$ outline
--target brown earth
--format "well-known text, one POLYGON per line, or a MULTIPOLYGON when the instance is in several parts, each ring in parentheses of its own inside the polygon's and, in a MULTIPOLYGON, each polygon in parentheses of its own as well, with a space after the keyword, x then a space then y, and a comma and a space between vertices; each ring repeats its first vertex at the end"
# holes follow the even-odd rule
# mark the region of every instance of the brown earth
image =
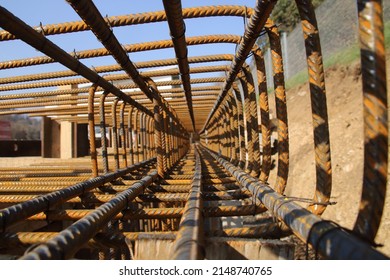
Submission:
MULTIPOLYGON (((363 125, 361 72, 360 63, 356 62, 349 66, 337 66, 327 69, 325 73, 331 147, 332 168, 333 176, 331 201, 337 204, 328 206, 323 215, 324 219, 332 220, 344 227, 352 230, 357 216, 362 188, 363 168, 363 125)), ((288 120, 290 143, 290 167, 286 195, 294 197, 307 198, 313 198, 315 186, 315 174, 313 134, 309 88, 308 83, 287 91, 288 120)), ((379 231, 376 239, 376 243, 385 244, 379 250, 390 256, 390 194, 388 190, 386 198, 384 213, 379 231)), ((271 185, 275 182, 276 172, 275 168, 269 181, 271 185)), ((389 61, 387 61, 387 73, 389 73, 389 61)), ((387 87, 389 88, 389 78, 387 87)))

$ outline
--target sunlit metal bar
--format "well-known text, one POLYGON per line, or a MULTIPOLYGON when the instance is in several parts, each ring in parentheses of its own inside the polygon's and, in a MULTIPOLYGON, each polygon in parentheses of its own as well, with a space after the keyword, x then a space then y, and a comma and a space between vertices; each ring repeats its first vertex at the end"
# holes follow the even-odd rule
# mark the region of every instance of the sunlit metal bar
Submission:
POLYGON ((63 203, 72 198, 83 194, 88 191, 101 186, 106 183, 110 182, 127 174, 132 171, 137 169, 142 166, 149 164, 155 160, 154 158, 140 163, 135 164, 127 168, 121 169, 115 172, 105 174, 101 176, 90 179, 69 187, 64 188, 42 196, 0 210, 0 228, 3 232, 10 226, 31 216, 40 212, 48 210, 52 206, 63 203))
MULTIPOLYGON (((217 102, 210 113, 205 125, 206 126, 217 109, 223 100, 227 93, 231 87, 237 75, 241 69, 246 59, 257 39, 260 33, 264 27, 268 17, 269 17, 276 2, 275 0, 258 0, 254 9, 254 13, 251 17, 246 27, 245 32, 243 38, 238 47, 235 58, 232 64, 231 69, 225 82, 224 81, 223 89, 221 93, 218 98, 217 102)), ((205 130, 204 126, 201 132, 205 130)))
POLYGON ((277 193, 267 185, 263 184, 256 178, 249 175, 209 150, 204 148, 204 149, 230 172, 242 186, 248 188, 277 218, 281 220, 303 241, 308 243, 323 256, 330 259, 388 259, 386 256, 372 248, 370 244, 363 241, 331 222, 322 219, 318 216, 313 214, 304 208, 295 203, 293 199, 289 199, 277 193))
POLYGON ((163 0, 164 7, 166 15, 175 52, 182 82, 189 111, 189 113, 194 131, 195 131, 195 121, 194 114, 192 106, 192 96, 190 78, 190 70, 188 58, 188 52, 185 33, 186 32, 185 25, 182 12, 181 0, 175 0, 171 1, 167 0, 163 0))
POLYGON ((203 259, 205 250, 204 246, 204 234, 202 208, 203 208, 202 193, 202 168, 200 156, 196 146, 194 147, 195 163, 195 171, 189 196, 187 203, 186 203, 175 242, 174 247, 173 259, 190 260, 203 259))
POLYGON ((143 106, 134 101, 133 99, 125 94, 113 85, 98 75, 98 74, 87 67, 74 57, 67 53, 49 40, 43 35, 27 25, 23 21, 16 17, 3 7, 0 7, 0 26, 4 29, 15 35, 31 46, 51 57, 71 70, 78 73, 90 81, 100 86, 133 106, 146 113, 151 115, 151 112, 143 106))
POLYGON ((136 196, 142 192, 144 188, 151 184, 157 177, 157 172, 153 171, 152 173, 133 185, 127 190, 119 194, 114 198, 108 202, 102 205, 88 215, 73 224, 69 227, 62 231, 55 237, 45 243, 40 245, 22 257, 22 259, 66 259, 72 257, 77 250, 90 239, 112 219, 112 217, 128 206, 129 202, 133 200, 136 196))

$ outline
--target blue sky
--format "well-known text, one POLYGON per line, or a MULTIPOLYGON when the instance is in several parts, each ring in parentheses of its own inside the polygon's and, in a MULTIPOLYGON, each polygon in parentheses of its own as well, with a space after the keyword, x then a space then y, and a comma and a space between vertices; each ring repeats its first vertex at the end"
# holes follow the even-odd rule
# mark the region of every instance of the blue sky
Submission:
MULTIPOLYGON (((37 1, 15 0, 0 0, 0 5, 4 7, 31 26, 37 26, 41 21, 43 25, 81 20, 75 12, 65 0, 41 0, 37 1)), ((244 30, 243 18, 235 17, 217 17, 213 18, 193 19, 186 20, 186 37, 211 34, 231 34, 242 35, 244 30)), ((114 33, 122 44, 128 44, 169 39, 169 30, 166 22, 114 28, 114 33)), ((103 15, 112 16, 163 10, 162 0, 133 1, 129 0, 100 0, 94 2, 103 15)), ((90 31, 51 36, 47 37, 68 52, 77 51, 103 47, 90 31)), ((43 54, 18 40, 0 43, 0 61, 4 61, 39 56, 43 54)), ((220 44, 216 45, 189 46, 189 56, 194 56, 208 54, 234 53, 235 46, 231 44, 220 44)), ((0 77, 60 70, 64 70, 64 67, 58 64, 45 65, 5 70, 0 71, 0 77)), ((130 58, 133 62, 175 57, 173 49, 151 51, 130 54, 130 58)), ((245 5, 252 8, 255 4, 256 0, 212 1, 196 1, 182 0, 183 7, 218 5, 245 5)), ((94 66, 115 64, 113 57, 104 57, 81 60, 88 66, 94 66)))

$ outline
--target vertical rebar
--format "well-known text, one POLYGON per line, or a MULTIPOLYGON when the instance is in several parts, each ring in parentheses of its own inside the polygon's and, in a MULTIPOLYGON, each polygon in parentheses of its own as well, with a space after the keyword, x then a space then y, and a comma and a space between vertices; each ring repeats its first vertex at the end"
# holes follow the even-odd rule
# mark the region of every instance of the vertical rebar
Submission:
POLYGON ((323 66, 322 55, 318 28, 314 9, 310 0, 296 0, 299 13, 301 18, 303 33, 304 33, 307 62, 309 73, 310 91, 312 110, 314 137, 316 172, 316 187, 313 205, 309 207, 310 211, 319 215, 324 212, 329 201, 332 187, 332 176, 329 129, 327 109, 327 105, 325 85, 325 78, 323 66))
POLYGON ((359 211, 353 230, 368 241, 373 242, 378 230, 382 216, 386 191, 388 170, 388 104, 387 100, 385 44, 384 36, 383 13, 382 1, 364 0, 358 0, 359 26, 361 56, 363 91, 364 135, 364 170, 363 187, 359 211))
POLYGON ((88 119, 89 135, 90 147, 91 165, 92 173, 94 177, 98 177, 98 170, 97 153, 96 146, 95 127, 95 123, 94 104, 95 94, 97 86, 96 84, 95 84, 90 87, 89 91, 88 100, 88 119))
POLYGON ((105 91, 104 91, 100 98, 99 111, 100 118, 100 122, 101 142, 103 167, 104 173, 108 173, 109 172, 108 153, 107 145, 106 132, 105 109, 104 104, 105 103, 105 99, 109 92, 105 91))

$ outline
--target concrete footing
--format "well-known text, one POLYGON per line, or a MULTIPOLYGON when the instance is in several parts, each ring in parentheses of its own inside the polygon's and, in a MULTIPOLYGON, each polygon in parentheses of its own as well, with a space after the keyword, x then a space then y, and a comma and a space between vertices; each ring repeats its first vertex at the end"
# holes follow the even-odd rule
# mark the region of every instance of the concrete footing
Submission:
MULTIPOLYGON (((206 259, 213 260, 290 260, 294 258, 295 245, 284 241, 276 240, 260 240, 236 238, 227 238, 215 237, 215 238, 206 238, 206 251, 205 253, 206 259)), ((134 242, 130 249, 132 250, 135 259, 144 260, 159 260, 170 259, 173 253, 174 240, 148 239, 139 239, 134 242)))

